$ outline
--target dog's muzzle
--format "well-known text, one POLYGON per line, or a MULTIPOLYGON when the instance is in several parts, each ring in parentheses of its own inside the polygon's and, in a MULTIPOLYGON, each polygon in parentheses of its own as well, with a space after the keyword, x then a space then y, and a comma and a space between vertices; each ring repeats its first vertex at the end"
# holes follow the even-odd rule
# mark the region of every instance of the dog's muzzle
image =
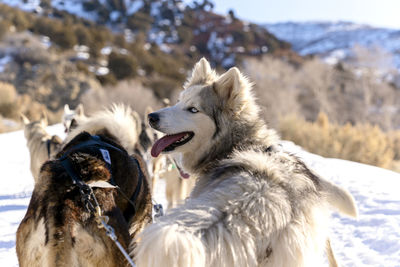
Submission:
POLYGON ((148 119, 149 123, 152 128, 157 129, 159 121, 160 121, 160 117, 158 113, 153 112, 148 115, 148 119))

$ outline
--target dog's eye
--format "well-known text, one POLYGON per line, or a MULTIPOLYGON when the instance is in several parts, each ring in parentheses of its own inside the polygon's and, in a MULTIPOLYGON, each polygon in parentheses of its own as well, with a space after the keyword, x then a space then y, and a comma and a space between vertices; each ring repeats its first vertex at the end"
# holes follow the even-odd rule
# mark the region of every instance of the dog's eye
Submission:
POLYGON ((194 107, 189 107, 187 110, 192 113, 196 113, 200 111, 194 107))

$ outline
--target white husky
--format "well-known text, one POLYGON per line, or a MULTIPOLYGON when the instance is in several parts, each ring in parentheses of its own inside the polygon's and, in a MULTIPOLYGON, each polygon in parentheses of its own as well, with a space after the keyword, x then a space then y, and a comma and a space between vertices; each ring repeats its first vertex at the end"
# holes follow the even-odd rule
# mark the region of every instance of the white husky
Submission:
POLYGON ((79 104, 75 109, 71 110, 68 104, 65 104, 64 108, 64 112, 62 118, 62 122, 65 129, 65 133, 69 133, 71 130, 75 128, 80 124, 84 123, 87 119, 87 118, 84 113, 84 109, 82 104, 79 104))
POLYGON ((202 59, 195 66, 191 76, 185 84, 178 103, 174 106, 162 109, 149 115, 149 121, 152 127, 166 134, 153 145, 152 156, 157 156, 161 153, 175 153, 185 171, 199 177, 191 195, 181 207, 172 210, 158 222, 146 228, 134 253, 138 266, 211 266, 220 267, 271 266, 278 267, 321 266, 323 251, 327 247, 331 266, 335 266, 336 262, 329 245, 328 232, 329 216, 332 208, 351 216, 358 216, 353 197, 345 190, 323 179, 313 172, 298 158, 279 149, 279 139, 273 130, 268 129, 258 114, 259 109, 251 91, 251 85, 236 67, 219 76, 213 71, 206 60, 202 59))

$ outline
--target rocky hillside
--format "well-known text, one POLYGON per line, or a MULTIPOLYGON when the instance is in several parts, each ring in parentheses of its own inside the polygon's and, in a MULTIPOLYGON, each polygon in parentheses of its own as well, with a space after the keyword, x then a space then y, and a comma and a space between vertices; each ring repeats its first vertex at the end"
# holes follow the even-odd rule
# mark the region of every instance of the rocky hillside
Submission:
POLYGON ((206 56, 216 68, 228 68, 241 62, 244 57, 259 57, 266 54, 285 58, 292 62, 300 62, 302 58, 292 51, 289 44, 276 38, 263 27, 237 19, 234 14, 220 15, 212 12, 213 3, 206 1, 189 3, 177 0, 9 0, 0 2, 0 81, 14 87, 17 93, 46 108, 51 114, 58 114, 65 103, 75 106, 85 92, 116 84, 121 80, 134 79, 152 89, 157 98, 170 97, 180 88, 188 72, 200 57, 206 56))
POLYGON ((267 53, 273 53, 279 50, 290 50, 290 45, 277 39, 264 28, 257 25, 237 19, 234 14, 219 15, 212 12, 213 3, 206 0, 200 4, 196 1, 188 5, 179 0, 50 0, 33 1, 20 0, 5 0, 4 3, 44 17, 51 17, 70 20, 72 16, 81 19, 85 25, 89 23, 106 26, 115 33, 123 33, 126 42, 135 42, 138 34, 143 34, 146 42, 158 45, 163 52, 170 54, 177 49, 191 56, 195 52, 208 57, 217 66, 229 67, 235 64, 240 55, 251 55, 255 56, 267 53))

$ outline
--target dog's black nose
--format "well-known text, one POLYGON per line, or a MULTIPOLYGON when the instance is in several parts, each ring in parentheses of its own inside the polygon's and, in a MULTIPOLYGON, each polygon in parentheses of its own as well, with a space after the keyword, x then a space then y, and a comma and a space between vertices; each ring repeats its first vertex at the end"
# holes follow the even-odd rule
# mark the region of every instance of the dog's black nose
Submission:
POLYGON ((148 119, 150 126, 154 128, 158 126, 157 125, 160 120, 159 115, 156 113, 151 113, 148 115, 148 119))

